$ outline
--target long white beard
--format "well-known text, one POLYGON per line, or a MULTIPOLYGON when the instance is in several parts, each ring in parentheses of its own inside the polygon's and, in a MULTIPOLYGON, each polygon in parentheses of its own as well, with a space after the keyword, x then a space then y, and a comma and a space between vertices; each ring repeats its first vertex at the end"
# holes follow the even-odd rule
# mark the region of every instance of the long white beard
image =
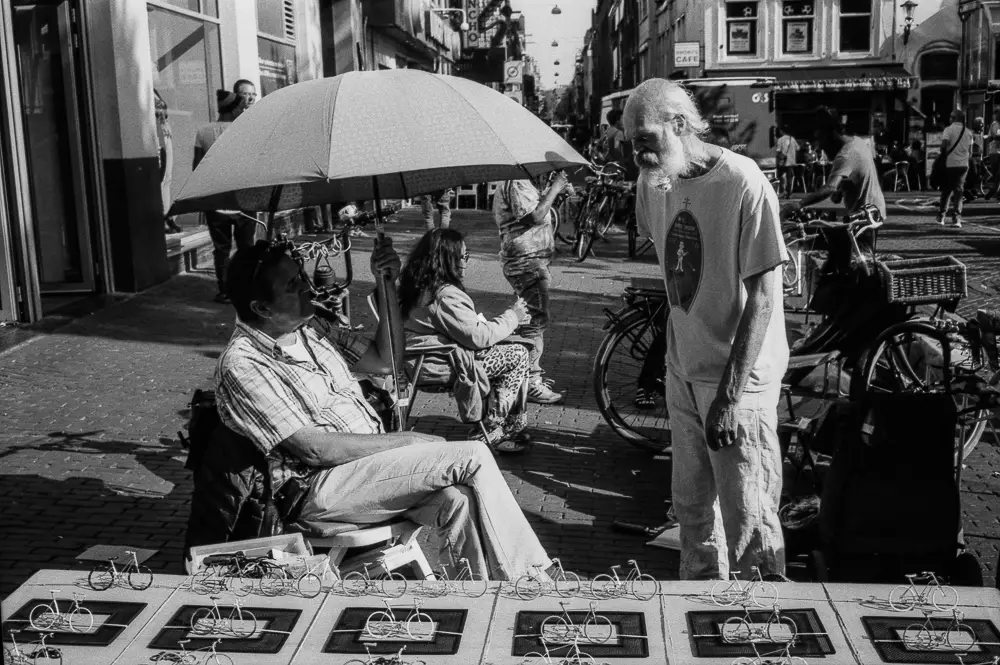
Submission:
POLYGON ((671 134, 667 140, 669 144, 667 152, 656 155, 657 165, 637 162, 640 168, 640 179, 652 187, 665 192, 672 191, 676 178, 683 176, 692 171, 694 164, 688 159, 689 151, 681 138, 671 134))

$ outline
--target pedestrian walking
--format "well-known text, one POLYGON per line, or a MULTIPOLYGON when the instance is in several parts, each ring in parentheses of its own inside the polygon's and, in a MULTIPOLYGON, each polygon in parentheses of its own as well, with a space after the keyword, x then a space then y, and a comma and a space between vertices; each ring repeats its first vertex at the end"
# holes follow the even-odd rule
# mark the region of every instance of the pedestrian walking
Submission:
MULTIPOLYGON (((205 212, 207 223, 213 246, 213 259, 218 289, 215 301, 221 303, 230 303, 227 287, 227 272, 234 241, 238 250, 253 247, 256 233, 256 221, 239 213, 220 211, 205 212)), ((236 118, 248 108, 247 98, 226 90, 217 90, 218 120, 200 128, 196 135, 194 153, 193 169, 197 168, 199 164, 217 140, 236 118)))
POLYGON ((173 138, 172 131, 169 121, 169 109, 168 104, 154 87, 154 101, 158 152, 159 174, 165 229, 166 233, 170 234, 183 232, 183 229, 179 227, 173 217, 167 214, 170 208, 171 200, 172 175, 174 160, 173 138))
POLYGON ((426 229, 431 230, 435 228, 447 229, 450 228, 451 213, 450 204, 455 192, 451 187, 446 189, 437 191, 422 196, 421 207, 426 229), (438 224, 435 226, 435 211, 437 211, 438 220, 438 224))
POLYGON ((778 511, 782 482, 782 456, 777 435, 777 406, 789 352, 784 328, 781 271, 787 256, 780 228, 778 198, 766 177, 751 159, 700 139, 708 127, 689 93, 675 81, 649 78, 633 91, 625 107, 625 131, 633 143, 640 172, 636 208, 638 224, 653 237, 671 309, 667 318, 666 397, 672 435, 672 489, 674 510, 680 525, 680 579, 728 579, 732 570, 750 576, 754 565, 765 575, 784 575, 785 551, 778 511))
POLYGON ((986 200, 997 197, 1000 186, 1000 107, 994 113, 994 120, 991 124, 985 138, 986 149, 989 169, 992 175, 992 184, 985 197, 986 200))
POLYGON ((964 125, 964 111, 957 109, 951 113, 951 123, 944 131, 942 135, 939 159, 945 159, 938 214, 936 218, 937 224, 946 225, 945 217, 949 210, 949 202, 952 202, 950 227, 961 228, 961 217, 963 209, 964 187, 969 168, 973 132, 964 125))
POLYGON ((794 167, 797 163, 797 155, 799 151, 799 146, 795 138, 786 132, 784 128, 778 127, 777 131, 778 137, 775 148, 775 153, 779 183, 785 197, 791 198, 792 182, 794 167))
POLYGON ((984 167, 983 163, 984 149, 984 119, 980 117, 975 117, 970 125, 972 143, 969 162, 969 171, 964 190, 965 201, 969 202, 981 197, 986 197, 983 188, 983 173, 984 167))
POLYGON ((500 256, 504 274, 516 293, 526 301, 531 320, 517 329, 517 334, 532 341, 535 346, 528 352, 531 363, 529 380, 528 401, 541 404, 554 404, 562 401, 563 395, 553 390, 551 381, 544 379, 540 362, 544 347, 544 334, 550 320, 549 293, 551 275, 548 268, 555 247, 550 211, 557 196, 564 190, 573 191, 564 172, 556 175, 547 191, 542 196, 529 179, 505 181, 499 186, 494 197, 493 215, 501 236, 500 256))

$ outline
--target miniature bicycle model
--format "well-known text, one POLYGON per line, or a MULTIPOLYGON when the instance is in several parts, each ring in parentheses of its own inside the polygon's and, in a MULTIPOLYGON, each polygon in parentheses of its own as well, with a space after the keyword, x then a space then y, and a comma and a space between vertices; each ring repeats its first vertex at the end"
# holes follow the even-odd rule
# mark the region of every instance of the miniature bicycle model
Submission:
POLYGON ((135 551, 125 551, 126 555, 132 558, 120 570, 116 565, 117 557, 110 558, 106 564, 100 564, 91 571, 88 576, 88 583, 93 590, 104 591, 124 579, 131 588, 137 590, 146 590, 152 585, 153 579, 152 573, 148 567, 140 565, 135 551))
POLYGON ((4 661, 7 665, 33 665, 40 659, 46 659, 50 661, 55 661, 58 665, 62 665, 62 651, 55 647, 46 646, 46 640, 52 637, 53 633, 41 633, 37 643, 28 643, 28 646, 35 646, 30 652, 24 650, 17 644, 15 636, 22 631, 10 629, 9 634, 11 638, 12 646, 6 649, 4 661))
POLYGON ((319 595, 323 587, 323 581, 326 576, 335 572, 329 568, 324 569, 322 576, 315 571, 327 562, 323 561, 319 561, 311 567, 306 566, 305 557, 299 557, 303 571, 296 579, 296 587, 300 595, 307 598, 313 598, 319 595))
POLYGON ((906 637, 904 641, 907 647, 922 650, 946 649, 952 651, 966 652, 976 647, 978 643, 975 633, 972 628, 963 623, 964 617, 963 613, 955 609, 952 613, 952 618, 943 629, 934 627, 931 612, 925 611, 925 619, 923 623, 916 623, 909 625, 904 633, 906 637), (956 636, 968 637, 968 640, 957 641, 956 636))
POLYGON ((523 574, 515 581, 514 589, 517 596, 523 600, 536 599, 549 590, 553 590, 560 596, 566 598, 575 597, 581 589, 581 582, 579 576, 570 571, 565 571, 559 558, 552 558, 552 562, 557 568, 555 574, 551 576, 552 582, 544 581, 541 575, 542 566, 538 565, 532 566, 535 571, 523 574))
POLYGON ((731 571, 732 580, 715 582, 710 592, 711 601, 719 606, 727 607, 739 604, 745 605, 749 603, 759 607, 775 606, 778 599, 777 589, 772 583, 764 581, 758 567, 752 565, 751 569, 756 576, 748 582, 740 581, 738 571, 731 571))
MULTIPOLYGON (((369 575, 369 563, 363 563, 363 572, 353 571, 344 575, 341 581, 341 588, 346 595, 357 597, 370 592, 378 593, 393 598, 399 598, 406 593, 407 582, 401 574, 394 572, 385 572, 374 578, 369 575)), ((386 571, 385 560, 380 560, 379 565, 386 571)))
POLYGON ((658 582, 650 575, 641 572, 636 561, 631 559, 626 562, 631 569, 624 579, 619 576, 620 565, 611 565, 611 575, 605 574, 599 574, 590 582, 590 590, 595 597, 604 599, 620 597, 631 595, 638 600, 647 601, 654 597, 659 591, 658 582))
POLYGON ((909 611, 919 607, 925 607, 930 606, 941 611, 952 611, 957 607, 958 601, 957 591, 953 588, 941 584, 934 572, 926 571, 919 574, 909 574, 905 576, 909 583, 895 587, 889 594, 888 602, 892 609, 900 612, 909 611), (927 580, 927 584, 919 587, 915 584, 919 580, 927 580))
POLYGON ((749 610, 744 606, 744 617, 731 617, 725 621, 722 627, 723 642, 731 643, 769 642, 774 643, 793 642, 797 636, 797 627, 794 621, 780 612, 780 606, 774 605, 771 613, 763 625, 752 620, 749 610), (787 631, 788 636, 784 635, 787 631))
POLYGON ((184 665, 235 665, 233 660, 230 656, 216 652, 216 647, 222 640, 217 638, 210 646, 188 652, 185 646, 190 640, 186 639, 177 641, 181 648, 181 653, 170 651, 162 651, 150 657, 150 661, 157 663, 178 663, 184 665))
POLYGON ((750 644, 755 654, 755 658, 743 657, 735 659, 731 665, 808 665, 808 662, 803 658, 791 655, 790 650, 795 640, 786 642, 780 652, 780 653, 761 655, 756 642, 751 642, 750 644))
POLYGON ((354 659, 346 662, 345 665, 426 665, 426 661, 420 660, 416 660, 412 661, 408 660, 404 661, 402 655, 406 648, 404 645, 397 653, 390 656, 373 656, 370 651, 370 647, 366 644, 365 647, 367 655, 366 660, 354 659))
POLYGON ((535 659, 541 659, 542 665, 597 665, 597 661, 590 655, 580 651, 578 643, 575 639, 573 642, 567 645, 550 649, 547 644, 543 644, 544 652, 529 652, 523 656, 520 665, 537 665, 538 661, 535 659), (567 653, 561 657, 552 653, 563 649, 567 649, 567 653))
POLYGON ((608 618, 597 613, 598 603, 593 601, 589 603, 589 608, 582 624, 575 623, 571 617, 566 607, 567 603, 560 601, 559 604, 562 609, 562 614, 547 617, 541 624, 541 634, 543 642, 563 643, 571 641, 575 642, 582 638, 591 643, 605 643, 612 637, 612 623, 608 618))
POLYGON ((64 625, 72 632, 88 632, 93 626, 93 615, 90 610, 81 605, 81 601, 85 596, 73 592, 74 599, 72 605, 67 612, 61 612, 56 596, 59 590, 49 590, 52 597, 52 604, 43 604, 35 606, 31 611, 29 617, 29 622, 32 628, 40 631, 55 628, 60 628, 64 625))
POLYGON ((256 633, 257 627, 257 620, 251 611, 242 609, 238 598, 234 598, 234 604, 229 614, 224 619, 218 601, 220 596, 210 596, 213 603, 213 608, 200 608, 193 613, 190 620, 191 631, 200 635, 217 634, 221 633, 243 638, 250 637, 256 633))
POLYGON ((482 597, 486 592, 488 584, 484 577, 480 574, 472 572, 469 560, 463 557, 458 560, 460 571, 454 580, 449 577, 445 569, 435 572, 436 579, 425 580, 421 585, 422 589, 434 595, 446 595, 457 590, 463 595, 474 598, 482 597))
POLYGON ((398 620, 388 600, 382 600, 386 607, 385 611, 376 611, 367 618, 363 632, 365 636, 378 638, 397 637, 405 636, 411 639, 419 639, 433 633, 434 620, 426 613, 421 610, 421 601, 416 599, 406 618, 402 620, 398 620))

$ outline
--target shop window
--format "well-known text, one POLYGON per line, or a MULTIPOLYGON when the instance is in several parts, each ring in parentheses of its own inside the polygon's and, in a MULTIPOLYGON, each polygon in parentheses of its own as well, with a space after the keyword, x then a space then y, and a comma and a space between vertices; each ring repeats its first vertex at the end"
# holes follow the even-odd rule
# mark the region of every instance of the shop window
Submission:
POLYGON ((193 152, 196 133, 203 126, 217 119, 216 90, 224 88, 218 20, 208 16, 202 19, 192 17, 158 6, 148 5, 149 45, 153 68, 153 85, 157 98, 157 135, 163 164, 172 164, 169 174, 163 173, 164 188, 169 185, 171 198, 176 197, 192 170, 193 152))
POLYGON ((872 23, 871 6, 871 0, 841 0, 840 11, 840 37, 839 44, 841 52, 869 52, 871 48, 871 27, 872 23))
POLYGON ((953 81, 958 79, 958 53, 948 53, 940 52, 926 54, 921 57, 919 67, 919 74, 922 79, 927 80, 944 80, 953 81))
POLYGON ((813 53, 814 19, 815 8, 813 0, 784 0, 782 7, 782 49, 784 54, 800 55, 813 53))
POLYGON ((257 22, 258 32, 273 37, 289 40, 295 40, 294 0, 256 0, 257 10, 257 22))
POLYGON ((733 2, 726 1, 726 54, 733 56, 757 56, 758 11, 759 2, 747 2, 743 1, 733 2))
POLYGON ((162 4, 172 5, 195 13, 204 14, 214 18, 218 18, 218 0, 158 0, 162 4))
POLYGON ((297 66, 295 48, 295 37, 296 31, 293 0, 257 0, 258 36, 258 61, 262 96, 293 83, 297 82, 297 66))

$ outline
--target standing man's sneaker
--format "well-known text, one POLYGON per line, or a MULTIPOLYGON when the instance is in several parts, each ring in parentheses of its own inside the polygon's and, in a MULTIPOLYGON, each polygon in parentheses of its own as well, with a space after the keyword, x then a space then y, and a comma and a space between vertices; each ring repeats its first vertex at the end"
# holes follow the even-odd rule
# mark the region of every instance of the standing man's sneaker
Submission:
POLYGON ((938 213, 936 216, 936 223, 942 225, 946 224, 945 223, 945 217, 943 213, 938 213))
POLYGON ((563 395, 552 390, 549 383, 541 380, 529 384, 527 397, 528 401, 539 404, 555 404, 563 401, 563 395))
POLYGON ((961 216, 956 215, 952 217, 951 223, 947 224, 950 228, 955 228, 959 229, 962 228, 961 216))

